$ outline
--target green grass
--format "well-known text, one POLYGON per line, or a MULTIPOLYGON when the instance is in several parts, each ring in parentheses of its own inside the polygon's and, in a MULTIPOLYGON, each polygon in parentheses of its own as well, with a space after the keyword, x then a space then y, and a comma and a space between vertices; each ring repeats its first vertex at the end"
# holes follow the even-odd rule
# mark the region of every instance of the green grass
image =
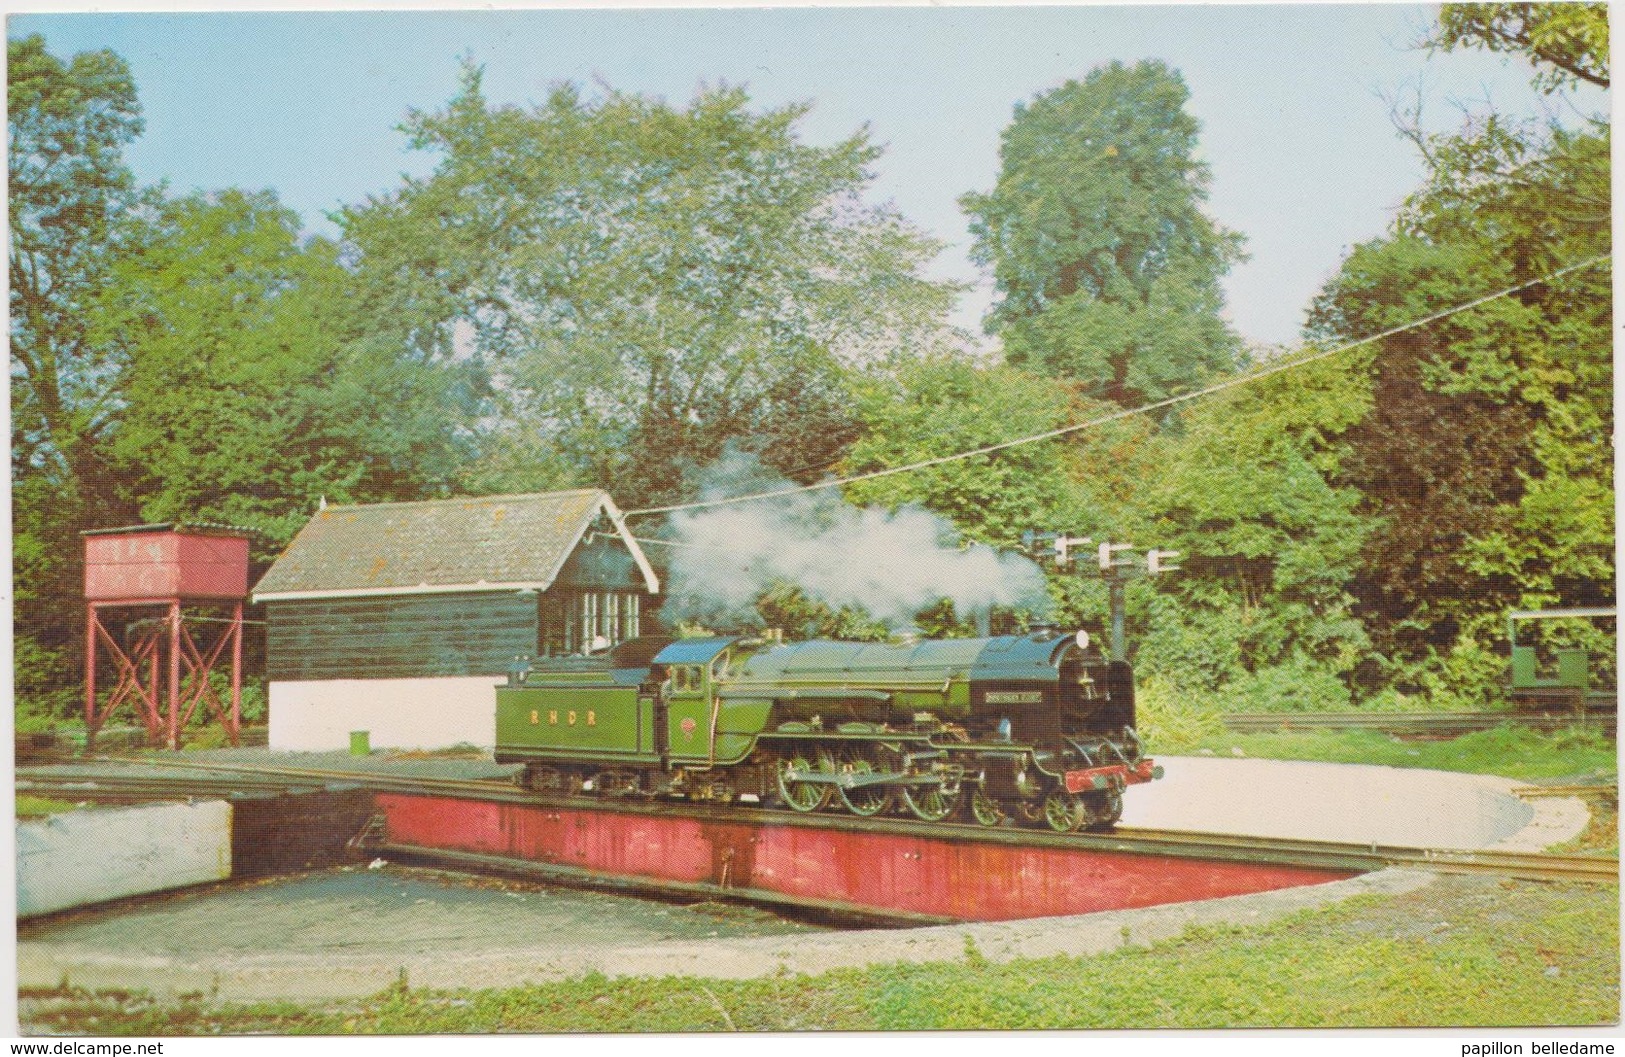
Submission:
POLYGON ((18 818, 28 818, 43 817, 51 814, 75 810, 77 806, 74 802, 18 794, 15 801, 15 813, 18 818))
POLYGON ((1247 756, 1257 758, 1367 764, 1492 774, 1528 781, 1582 775, 1598 781, 1611 780, 1617 774, 1617 756, 1614 741, 1593 730, 1576 728, 1547 732, 1510 724, 1445 740, 1408 740, 1373 731, 1317 731, 1211 734, 1178 750, 1181 756, 1207 749, 1219 756, 1231 756, 1238 747, 1247 756))
POLYGON ((1365 897, 1262 927, 1195 930, 1150 949, 991 964, 969 945, 964 960, 916 965, 898 964, 742 981, 695 978, 607 978, 594 974, 568 981, 500 990, 433 992, 396 988, 364 1001, 313 1009, 287 1005, 213 1007, 199 1003, 159 1006, 132 995, 27 994, 23 1021, 31 1032, 90 1031, 97 1034, 582 1032, 1002 1029, 1581 1025, 1615 1022, 1619 1016, 1618 887, 1562 886, 1451 877, 1401 897, 1365 897))

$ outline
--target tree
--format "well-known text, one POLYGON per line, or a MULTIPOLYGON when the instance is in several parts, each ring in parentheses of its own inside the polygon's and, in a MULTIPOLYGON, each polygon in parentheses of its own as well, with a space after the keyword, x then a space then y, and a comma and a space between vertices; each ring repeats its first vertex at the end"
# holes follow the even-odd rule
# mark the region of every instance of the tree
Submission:
POLYGON ((1406 202, 1392 235, 1356 249, 1313 306, 1311 330, 1330 339, 1369 334, 1520 284, 1517 293, 1384 340, 1370 372, 1375 401, 1368 419, 1350 431, 1342 481, 1360 489, 1380 526, 1371 535, 1356 591, 1380 649, 1397 660, 1431 664, 1444 655, 1484 654, 1471 676, 1484 688, 1500 666, 1480 645, 1500 641, 1505 610, 1555 604, 1600 605, 1613 597, 1612 356, 1609 272, 1610 174, 1607 126, 1596 122, 1581 130, 1513 124, 1492 114, 1474 119, 1457 135, 1416 137, 1430 166, 1429 182, 1406 202))
POLYGON ((1129 66, 1113 63, 1018 106, 1002 138, 1000 176, 992 192, 967 194, 959 201, 972 220, 975 260, 992 267, 999 299, 987 321, 989 332, 1001 335, 1009 361, 1041 374, 1079 379, 1105 398, 1127 406, 1157 399, 1210 373, 1234 366, 1238 343, 1221 318, 1220 279, 1241 256, 1241 239, 1203 214, 1210 174, 1196 156, 1199 123, 1183 109, 1189 94, 1179 74, 1156 60, 1129 66))
POLYGON ((351 278, 338 262, 336 246, 322 239, 301 241, 298 218, 270 193, 229 190, 166 201, 150 221, 143 252, 120 259, 99 302, 99 344, 119 350, 126 367, 119 425, 108 454, 139 500, 141 518, 151 521, 209 518, 259 529, 259 553, 275 554, 291 539, 320 495, 340 502, 416 498, 450 476, 457 457, 458 425, 469 410, 457 408, 458 364, 423 363, 392 349, 382 356, 376 339, 389 325, 374 325, 355 311, 351 278))
POLYGON ((83 52, 66 63, 49 54, 40 36, 8 40, 8 161, 13 523, 12 531, 15 584, 16 689, 19 700, 57 711, 71 707, 80 646, 78 622, 61 619, 81 591, 78 530, 129 514, 128 493, 108 465, 105 449, 122 405, 118 387, 125 363, 88 334, 95 293, 105 285, 113 259, 131 241, 128 219, 142 202, 120 152, 142 129, 134 85, 124 61, 109 51, 83 52))
MULTIPOLYGON (((982 366, 963 356, 941 351, 922 357, 899 357, 882 369, 868 370, 856 384, 856 411, 865 431, 850 449, 840 470, 847 476, 919 462, 1053 429, 1068 422, 1079 406, 1070 388, 1004 365, 982 366)), ((1014 547, 1027 529, 1046 528, 1069 496, 1065 449, 1041 442, 845 486, 846 498, 859 506, 880 505, 891 509, 914 503, 950 519, 967 539, 1000 547, 1014 547)))
POLYGON ((1439 26, 1429 43, 1445 51, 1460 47, 1479 47, 1495 52, 1518 54, 1545 68, 1538 72, 1533 83, 1547 94, 1583 81, 1600 87, 1609 87, 1609 49, 1608 10, 1605 4, 1575 2, 1564 3, 1448 3, 1441 6, 1439 26))
POLYGON ((1191 691, 1226 688, 1248 708, 1317 708, 1348 700, 1347 676, 1366 654, 1367 636, 1352 612, 1354 600, 1347 587, 1357 572, 1370 520, 1358 513, 1359 492, 1332 482, 1346 451, 1343 433, 1366 416, 1372 398, 1361 382, 1365 365, 1357 359, 1320 361, 1190 405, 1180 413, 1180 429, 1159 432, 1145 464, 1145 478, 1129 499, 1143 510, 1147 544, 1181 552, 1181 573, 1157 581, 1158 595, 1145 601, 1151 616, 1138 661, 1147 673, 1161 673, 1191 691))
POLYGON ((477 69, 468 68, 461 92, 442 113, 414 113, 405 125, 414 146, 442 155, 435 175, 346 212, 343 223, 375 305, 392 305, 416 321, 423 347, 478 360, 490 370, 500 425, 490 439, 502 458, 481 467, 483 483, 497 487, 507 474, 610 485, 625 505, 677 497, 686 472, 715 458, 734 439, 792 477, 819 474, 836 460, 853 426, 844 411, 843 366, 922 339, 944 316, 953 288, 919 277, 938 246, 888 208, 866 205, 861 197, 878 151, 864 130, 828 148, 805 144, 796 131, 806 105, 755 112, 739 88, 705 88, 684 108, 621 92, 590 99, 563 85, 532 111, 486 103, 477 69))
POLYGON ((116 382, 122 362, 89 340, 86 331, 91 296, 103 285, 112 260, 130 233, 125 221, 140 201, 121 152, 143 129, 134 85, 124 61, 110 51, 82 52, 66 64, 47 52, 40 35, 8 41, 8 181, 9 195, 13 454, 14 470, 44 472, 59 480, 73 502, 114 493, 99 451, 117 411, 116 382))

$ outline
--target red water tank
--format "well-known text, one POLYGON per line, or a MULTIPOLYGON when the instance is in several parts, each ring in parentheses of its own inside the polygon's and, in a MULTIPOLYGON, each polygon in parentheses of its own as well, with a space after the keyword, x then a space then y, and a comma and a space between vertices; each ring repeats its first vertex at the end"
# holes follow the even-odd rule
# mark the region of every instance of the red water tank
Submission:
POLYGON ((162 524, 85 532, 85 599, 94 602, 188 599, 238 600, 247 596, 249 543, 247 532, 221 526, 162 524))

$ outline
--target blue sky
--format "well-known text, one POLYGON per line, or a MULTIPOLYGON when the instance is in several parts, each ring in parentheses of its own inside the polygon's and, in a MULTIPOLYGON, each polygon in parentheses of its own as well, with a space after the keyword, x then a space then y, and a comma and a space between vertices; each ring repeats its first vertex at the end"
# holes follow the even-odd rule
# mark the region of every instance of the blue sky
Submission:
MULTIPOLYGON (((142 180, 167 180, 174 189, 272 188, 316 230, 333 233, 325 211, 396 187, 403 172, 425 173, 433 158, 410 151, 395 128, 409 107, 438 108, 455 92, 458 60, 467 55, 486 67, 486 91, 497 102, 540 100, 555 80, 593 81, 684 102, 701 82, 744 84, 762 106, 807 99, 816 105, 801 127, 809 141, 832 142, 866 123, 886 149, 872 192, 950 244, 934 267, 939 275, 979 283, 963 300, 954 321, 975 328, 992 297, 991 283, 968 261, 969 235, 955 199, 995 182, 999 136, 1015 104, 1110 61, 1158 58, 1181 70, 1191 91, 1190 111, 1203 122, 1202 151, 1213 172, 1209 213, 1247 238, 1250 257, 1226 282, 1230 319, 1253 342, 1291 343, 1299 331, 1305 306, 1351 246, 1381 234, 1401 201, 1422 180, 1421 162, 1392 127, 1387 99, 1423 88, 1427 123, 1444 130, 1461 122, 1461 106, 1534 116, 1542 107, 1521 61, 1479 53, 1431 55, 1416 45, 1431 21, 1429 6, 1361 5, 582 10, 197 14, 84 13, 12 16, 9 35, 40 32, 58 55, 109 46, 131 63, 148 126, 127 157, 142 180)), ((1606 97, 1595 92, 1579 98, 1584 110, 1603 109, 1606 97)))

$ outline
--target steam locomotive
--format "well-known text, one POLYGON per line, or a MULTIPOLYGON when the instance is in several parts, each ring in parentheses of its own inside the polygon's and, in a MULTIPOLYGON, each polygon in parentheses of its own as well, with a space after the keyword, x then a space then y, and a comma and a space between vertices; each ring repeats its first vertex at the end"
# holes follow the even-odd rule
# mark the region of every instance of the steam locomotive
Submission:
POLYGON ((604 796, 677 796, 693 800, 778 802, 793 811, 843 810, 863 817, 903 810, 929 823, 963 812, 980 825, 995 826, 1008 819, 1061 831, 1108 829, 1122 814, 1124 788, 1162 776, 1135 733, 1134 687, 1128 663, 1107 660, 1086 634, 1041 627, 1030 634, 893 644, 811 641, 790 644, 740 637, 630 639, 598 657, 523 660, 497 690, 495 759, 524 765, 518 781, 533 790, 604 796))

